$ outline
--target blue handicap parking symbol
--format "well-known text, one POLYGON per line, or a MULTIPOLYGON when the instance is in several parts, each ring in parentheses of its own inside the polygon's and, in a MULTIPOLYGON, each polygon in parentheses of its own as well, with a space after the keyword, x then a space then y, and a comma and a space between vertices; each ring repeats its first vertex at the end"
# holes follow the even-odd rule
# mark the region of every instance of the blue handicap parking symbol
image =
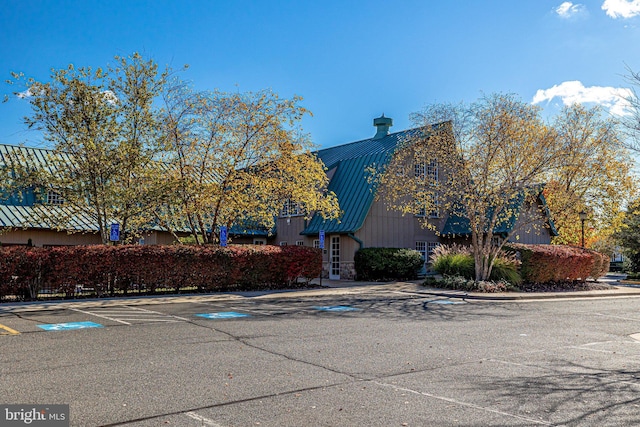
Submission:
POLYGON ((324 311, 338 312, 353 311, 357 311, 361 309, 352 307, 349 306, 340 305, 336 306, 314 306, 313 308, 317 310, 324 311))
POLYGON ((95 322, 75 322, 52 324, 47 324, 37 325, 38 327, 47 331, 54 331, 71 330, 91 328, 101 328, 104 326, 95 322))
POLYGON ((443 300, 431 300, 433 301, 428 301, 428 303, 437 304, 441 304, 445 305, 452 304, 465 304, 465 302, 461 301, 443 300))
POLYGON ((195 316, 201 317, 209 319, 222 319, 239 318, 250 317, 249 314, 234 312, 221 312, 209 313, 195 314, 195 316))

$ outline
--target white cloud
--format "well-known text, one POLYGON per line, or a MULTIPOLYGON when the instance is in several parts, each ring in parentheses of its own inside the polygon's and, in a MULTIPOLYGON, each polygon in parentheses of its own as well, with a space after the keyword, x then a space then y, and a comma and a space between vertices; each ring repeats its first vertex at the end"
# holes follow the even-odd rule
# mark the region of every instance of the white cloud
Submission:
POLYGON ((627 88, 621 88, 594 86, 586 87, 579 81, 567 81, 548 89, 541 89, 537 91, 531 103, 536 104, 551 100, 557 97, 561 99, 564 105, 571 105, 577 103, 581 104, 586 103, 594 103, 602 106, 608 109, 613 114, 619 116, 629 115, 630 102, 627 100, 633 96, 633 92, 627 88))
POLYGON ((22 92, 19 92, 15 94, 17 97, 23 99, 28 98, 34 95, 32 88, 28 88, 28 89, 22 92))
POLYGON ((631 18, 637 15, 640 15, 640 0, 605 0, 603 3, 601 8, 605 11, 607 15, 613 18, 631 18))
POLYGON ((555 11, 561 18, 568 19, 580 14, 586 12, 586 7, 581 4, 575 4, 569 1, 565 1, 556 8, 555 7, 555 11))
POLYGON ((114 92, 110 90, 106 90, 102 92, 104 100, 108 103, 112 105, 118 104, 117 103, 118 99, 114 92))

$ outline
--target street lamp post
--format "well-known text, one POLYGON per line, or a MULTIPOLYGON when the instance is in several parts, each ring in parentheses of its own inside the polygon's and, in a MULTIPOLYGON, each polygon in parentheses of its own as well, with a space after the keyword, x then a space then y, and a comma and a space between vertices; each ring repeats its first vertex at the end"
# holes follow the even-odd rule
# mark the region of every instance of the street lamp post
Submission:
POLYGON ((578 214, 581 221, 581 245, 584 249, 585 245, 585 238, 584 225, 588 215, 587 214, 583 209, 579 214, 578 214))

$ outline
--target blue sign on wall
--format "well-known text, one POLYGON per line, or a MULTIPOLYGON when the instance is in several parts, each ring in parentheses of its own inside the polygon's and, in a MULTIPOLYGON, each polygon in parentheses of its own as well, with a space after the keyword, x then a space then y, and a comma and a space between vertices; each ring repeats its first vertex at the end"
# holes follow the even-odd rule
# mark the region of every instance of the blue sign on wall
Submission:
POLYGON ((110 241, 119 241, 120 239, 120 231, 119 224, 117 223, 112 223, 110 229, 110 241))
POLYGON ((325 247, 325 232, 324 230, 320 230, 319 233, 319 247, 320 249, 324 249, 325 247))
POLYGON ((37 325, 38 327, 47 331, 56 331, 71 330, 91 328, 103 328, 103 325, 96 323, 86 321, 88 322, 75 322, 52 324, 47 324, 37 325))
POLYGON ((220 245, 224 247, 228 246, 227 245, 228 237, 228 231, 226 226, 221 226, 220 229, 220 245))
POLYGON ((214 313, 209 313, 195 314, 195 316, 201 317, 209 319, 222 319, 241 318, 250 317, 249 314, 234 312, 216 312, 214 313))

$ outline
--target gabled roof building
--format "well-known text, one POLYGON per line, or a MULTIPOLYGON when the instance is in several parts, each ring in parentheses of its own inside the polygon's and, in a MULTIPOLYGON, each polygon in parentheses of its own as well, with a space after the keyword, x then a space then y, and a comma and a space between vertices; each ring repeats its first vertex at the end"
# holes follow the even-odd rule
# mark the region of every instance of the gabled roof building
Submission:
MULTIPOLYGON (((11 191, 0 187, 0 242, 3 246, 26 245, 44 247, 100 244, 102 240, 99 233, 98 221, 86 212, 71 211, 57 192, 29 187, 11 191), (59 223, 61 217, 69 221, 64 224, 59 223)), ((14 162, 19 162, 31 168, 47 168, 55 173, 54 166, 50 159, 52 151, 46 149, 0 144, 0 173, 12 173, 14 162)), ((175 241, 171 234, 159 227, 152 227, 142 240, 147 244, 168 244, 175 241)), ((65 161, 73 162, 70 157, 64 157, 65 161)))
MULTIPOLYGON (((385 167, 398 146, 419 131, 414 129, 391 133, 392 120, 384 116, 374 119, 375 135, 371 138, 319 150, 316 155, 326 164, 329 180, 328 189, 336 194, 343 214, 338 220, 325 220, 318 214, 308 220, 304 220, 304 212, 289 208, 285 209, 277 220, 275 235, 255 237, 250 241, 249 236, 237 238, 246 243, 319 246, 321 230, 324 234, 324 275, 331 279, 351 279, 355 278, 354 257, 358 249, 366 247, 389 247, 410 248, 421 252, 426 260, 437 245, 462 240, 469 234, 468 220, 458 217, 448 217, 443 213, 435 212, 430 214, 429 220, 435 227, 435 231, 423 227, 421 223, 425 218, 388 210, 382 201, 376 200, 376 190, 367 171, 370 166, 385 167)), ((522 231, 511 237, 521 243, 549 244, 552 235, 557 234, 549 217, 540 216, 540 222, 547 225, 542 227, 522 227, 522 231)), ((498 235, 503 235, 517 226, 516 221, 509 221, 501 227, 509 229, 494 231, 498 235)), ((514 200, 514 207, 525 210, 524 200, 514 200)), ((544 198, 540 192, 539 204, 545 206, 544 198)))
MULTIPOLYGON (((229 230, 233 243, 320 246, 320 235, 324 234, 324 276, 333 279, 351 279, 355 278, 354 259, 356 251, 365 247, 391 247, 416 249, 427 259, 432 250, 439 244, 462 240, 469 234, 468 219, 457 216, 448 216, 443 212, 426 213, 435 230, 422 227, 424 217, 403 214, 397 211, 388 210, 382 201, 376 200, 376 189, 368 170, 372 167, 384 167, 403 143, 418 133, 419 128, 391 133, 392 119, 382 116, 373 121, 376 131, 373 137, 320 150, 316 154, 326 167, 329 180, 328 189, 336 194, 342 213, 338 220, 325 220, 318 214, 307 220, 303 209, 294 203, 286 203, 272 230, 263 230, 248 223, 243 225, 237 224, 229 230)), ((101 241, 95 219, 86 216, 76 216, 63 230, 41 219, 57 215, 41 215, 36 211, 44 209, 54 212, 65 209, 64 203, 56 200, 55 193, 50 194, 28 188, 20 195, 2 193, 0 188, 0 232, 0 241, 3 245, 28 244, 39 246, 97 244, 101 241)), ((549 244, 552 235, 557 234, 547 211, 536 226, 525 226, 511 237, 521 243, 549 244)), ((50 167, 47 161, 46 150, 5 145, 0 145, 0 168, 10 168, 11 158, 17 155, 40 167, 50 167)), ((172 243, 174 237, 160 228, 154 227, 144 239, 145 244, 172 243)), ((520 224, 515 220, 503 222, 500 229, 493 232, 498 236, 504 236, 520 224)), ((535 208, 525 205, 524 198, 513 199, 513 207, 518 210, 535 208)), ((541 191, 537 205, 546 207, 541 191)))

